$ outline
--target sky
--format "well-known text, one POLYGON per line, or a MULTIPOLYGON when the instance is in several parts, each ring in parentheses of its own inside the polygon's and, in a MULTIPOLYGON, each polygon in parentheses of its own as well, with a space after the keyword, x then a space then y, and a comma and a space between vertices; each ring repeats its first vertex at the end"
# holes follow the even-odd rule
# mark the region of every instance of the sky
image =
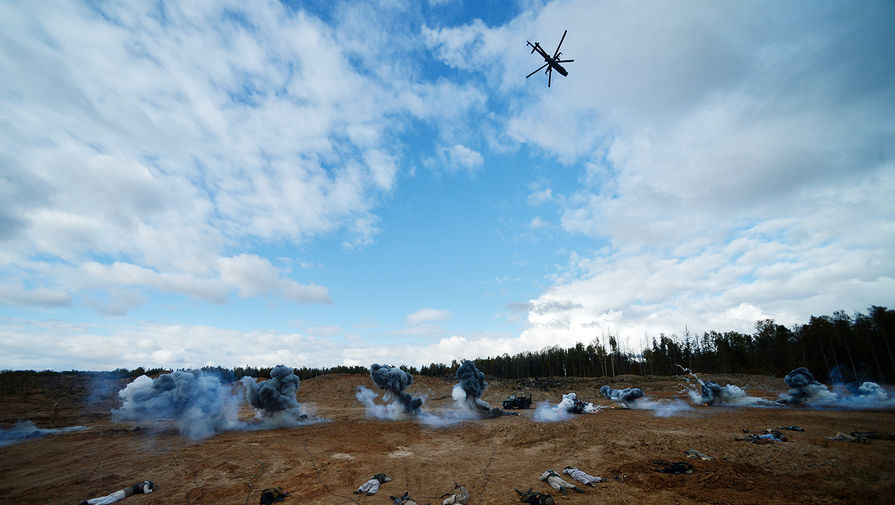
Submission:
POLYGON ((893 2, 500 0, 220 1, 0 1, 0 369, 108 370, 121 367, 273 366, 318 367, 380 363, 419 365, 616 339, 632 353, 656 336, 713 331, 753 332, 757 320, 770 319, 789 327, 835 311, 864 312, 872 305, 895 306, 895 8, 893 2), (537 41, 552 53, 564 31, 568 77, 525 76, 544 62, 525 45, 537 41))

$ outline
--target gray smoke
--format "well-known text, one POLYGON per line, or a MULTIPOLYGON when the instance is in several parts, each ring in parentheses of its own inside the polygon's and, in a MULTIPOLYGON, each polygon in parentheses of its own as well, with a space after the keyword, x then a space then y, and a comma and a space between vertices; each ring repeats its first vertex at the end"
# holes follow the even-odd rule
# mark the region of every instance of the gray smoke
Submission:
POLYGON ((278 365, 270 371, 270 379, 259 383, 252 377, 243 377, 241 381, 245 388, 247 398, 251 406, 256 409, 256 417, 271 427, 280 427, 293 426, 310 421, 310 416, 296 399, 296 394, 300 385, 300 381, 292 368, 282 365, 278 365))
POLYGON ((728 384, 723 386, 712 381, 705 381, 701 387, 701 398, 698 399, 691 395, 692 399, 697 402, 701 400, 703 404, 711 406, 746 406, 769 405, 776 405, 776 402, 757 397, 748 396, 742 388, 736 385, 728 384))
POLYGON ((646 397, 641 389, 637 388, 614 389, 607 385, 603 385, 600 390, 604 397, 614 402, 622 404, 627 408, 652 411, 654 416, 659 417, 667 417, 679 415, 693 410, 688 404, 680 400, 664 401, 655 401, 646 397))
MULTIPOLYGON (((886 390, 877 383, 866 381, 859 384, 850 384, 843 393, 845 396, 838 395, 816 380, 811 372, 806 367, 800 367, 792 371, 784 377, 785 384, 790 388, 788 392, 780 395, 778 402, 791 405, 796 404, 805 404, 827 408, 861 409, 866 408, 888 408, 895 405, 895 399, 889 399, 886 390)), ((840 380, 833 372, 834 380, 840 380)))
POLYGON ((83 426, 71 426, 60 428, 38 428, 33 421, 27 420, 23 421, 19 420, 13 425, 7 429, 0 428, 0 447, 3 447, 25 441, 43 437, 43 436, 74 431, 86 430, 87 428, 83 426))
POLYGON ((639 388, 626 388, 621 390, 612 388, 607 385, 603 385, 600 390, 601 394, 608 399, 614 402, 628 404, 630 404, 639 399, 644 397, 643 391, 639 388))
POLYGON ((489 404, 480 398, 487 388, 484 373, 478 370, 472 361, 468 360, 464 360, 460 367, 457 368, 456 376, 459 382, 454 387, 452 391, 452 397, 458 406, 480 417, 492 417, 501 415, 502 410, 498 408, 491 408, 489 404))
POLYGON ((593 406, 593 403, 586 403, 578 399, 576 393, 569 393, 562 396, 562 400, 556 405, 552 405, 548 402, 542 402, 536 409, 533 415, 533 419, 537 422, 551 422, 564 421, 574 417, 575 414, 588 414, 600 412, 600 407, 593 406))
POLYGON ((414 398, 409 393, 404 393, 404 389, 413 384, 413 376, 409 373, 396 367, 391 367, 386 365, 372 364, 370 374, 371 378, 378 387, 386 391, 386 393, 383 397, 386 401, 390 399, 385 396, 394 397, 399 404, 407 414, 415 415, 419 414, 423 401, 420 397, 414 398))
POLYGON ((790 388, 788 393, 784 393, 779 396, 779 402, 786 404, 817 403, 823 403, 834 402, 838 399, 836 395, 830 391, 826 386, 818 382, 810 371, 804 367, 800 367, 793 370, 784 377, 784 383, 790 388))
POLYGON ((221 431, 237 429, 243 426, 237 417, 239 405, 243 399, 229 387, 221 384, 219 378, 202 372, 176 371, 153 379, 145 375, 140 376, 117 393, 122 400, 121 409, 112 409, 112 417, 115 422, 128 421, 140 423, 156 420, 173 420, 181 434, 192 439, 198 439, 210 437, 221 431))
POLYGON ((720 385, 711 381, 706 381, 701 385, 702 399, 706 405, 713 405, 718 400, 720 400, 723 391, 720 385))
POLYGON ((709 406, 744 406, 767 405, 779 405, 775 402, 756 397, 748 396, 744 390, 738 386, 730 384, 723 386, 712 381, 704 381, 689 369, 677 364, 685 374, 683 378, 687 384, 687 392, 692 402, 709 406), (695 379, 699 387, 692 383, 690 378, 695 379))

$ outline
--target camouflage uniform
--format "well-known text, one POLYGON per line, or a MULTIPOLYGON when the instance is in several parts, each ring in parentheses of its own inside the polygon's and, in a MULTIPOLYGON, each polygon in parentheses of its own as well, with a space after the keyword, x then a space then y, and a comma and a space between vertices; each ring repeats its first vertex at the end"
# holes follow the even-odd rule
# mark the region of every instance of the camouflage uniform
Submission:
POLYGON ((520 496, 520 502, 527 503, 530 505, 556 505, 551 495, 538 492, 533 492, 532 488, 528 488, 530 489, 524 493, 517 489, 515 490, 520 496))
POLYGON ((538 479, 542 481, 545 481, 553 488, 561 492, 562 495, 566 495, 568 489, 572 489, 579 493, 583 493, 583 490, 563 480, 561 476, 552 470, 546 470, 538 479))
POLYGON ((395 505, 418 505, 418 503, 407 495, 410 492, 405 492, 401 497, 389 496, 393 501, 395 505))

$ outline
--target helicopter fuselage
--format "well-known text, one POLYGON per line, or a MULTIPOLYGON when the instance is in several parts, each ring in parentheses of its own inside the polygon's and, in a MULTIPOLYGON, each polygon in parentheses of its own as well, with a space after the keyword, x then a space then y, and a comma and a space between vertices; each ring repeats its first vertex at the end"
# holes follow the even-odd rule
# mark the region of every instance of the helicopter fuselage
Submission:
POLYGON ((538 43, 532 44, 529 42, 527 43, 534 48, 533 51, 537 51, 552 68, 558 72, 563 76, 568 76, 568 71, 557 62, 558 58, 554 58, 545 52, 538 43))

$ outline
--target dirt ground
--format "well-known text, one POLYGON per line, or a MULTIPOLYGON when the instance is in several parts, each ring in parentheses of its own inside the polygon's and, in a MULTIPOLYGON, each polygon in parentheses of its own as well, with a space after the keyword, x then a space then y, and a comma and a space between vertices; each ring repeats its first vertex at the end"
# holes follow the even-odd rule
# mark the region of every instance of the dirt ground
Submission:
MULTIPOLYGON (((838 432, 865 431, 895 432, 895 411, 840 411, 791 408, 739 408, 697 407, 683 415, 659 419, 650 411, 615 408, 557 423, 535 423, 530 409, 518 416, 472 421, 434 429, 413 421, 368 420, 353 394, 358 385, 375 387, 365 375, 330 375, 302 381, 298 401, 316 406, 318 415, 331 421, 289 429, 224 433, 196 443, 184 439, 172 428, 112 423, 109 415, 126 380, 91 382, 85 377, 42 377, 0 393, 0 427, 7 427, 18 419, 30 419, 42 428, 84 425, 90 429, 53 435, 0 448, 0 504, 75 504, 145 479, 156 482, 155 493, 126 498, 124 505, 175 504, 258 504, 261 489, 279 486, 290 493, 283 504, 390 504, 389 496, 407 492, 420 503, 441 504, 441 495, 450 491, 455 481, 469 487, 474 505, 519 503, 514 488, 553 492, 538 476, 547 469, 561 470, 569 464, 610 480, 580 494, 554 495, 558 504, 895 504, 895 441, 879 440, 861 444, 826 439, 838 432), (800 425, 806 432, 785 431, 788 442, 760 445, 733 440, 744 431, 791 425, 800 425), (352 491, 378 471, 393 477, 375 496, 353 496, 352 491), (655 471, 655 460, 686 461, 694 466, 693 474, 668 475, 655 471), (694 447, 714 460, 687 459, 683 452, 694 447)), ((641 387, 652 399, 670 399, 680 393, 682 381, 674 378, 625 376, 614 380, 557 378, 537 382, 492 380, 483 398, 494 406, 512 392, 531 393, 535 401, 559 402, 563 393, 576 392, 580 399, 608 406, 597 391, 602 384, 641 387)), ((773 399, 785 389, 781 379, 761 376, 706 376, 717 382, 741 385, 750 395, 773 399)), ((426 409, 448 408, 454 379, 417 377, 409 392, 427 395, 426 409)), ((247 408, 242 414, 248 422, 253 415, 247 408)))

